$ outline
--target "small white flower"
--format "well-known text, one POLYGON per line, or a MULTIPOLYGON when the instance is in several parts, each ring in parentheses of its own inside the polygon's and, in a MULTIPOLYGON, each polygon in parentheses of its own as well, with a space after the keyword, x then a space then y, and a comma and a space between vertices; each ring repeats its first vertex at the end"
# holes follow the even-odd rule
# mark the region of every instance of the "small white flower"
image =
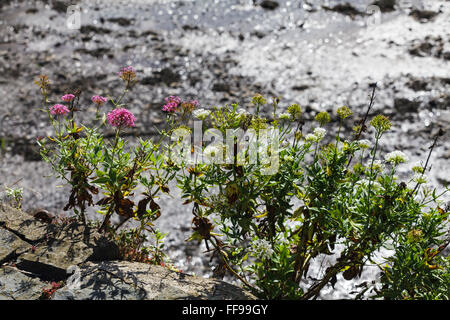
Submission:
POLYGON ((280 115, 278 116, 280 120, 289 120, 291 119, 291 115, 288 113, 280 113, 282 114, 278 114, 280 115))
POLYGON ((394 165, 398 165, 399 163, 403 163, 408 161, 409 159, 406 155, 406 154, 401 151, 396 150, 385 155, 385 160, 394 164, 394 165))
POLYGON ((326 134, 326 130, 322 128, 315 128, 314 130, 314 134, 317 138, 317 140, 318 142, 323 139, 326 134))
POLYGON ((5 192, 7 196, 11 197, 20 196, 23 194, 23 188, 11 188, 7 187, 5 192))
POLYGON ((203 120, 207 118, 211 113, 211 111, 201 108, 193 111, 193 116, 201 120, 203 120))
POLYGON ((311 142, 320 142, 326 134, 326 130, 322 128, 315 128, 312 134, 307 134, 305 138, 306 141, 311 142))
POLYGON ((358 142, 358 146, 362 149, 366 149, 371 148, 372 145, 370 141, 366 139, 362 139, 364 140, 359 140, 358 142))
POLYGON ((283 157, 284 161, 290 162, 288 161, 293 161, 294 159, 294 157, 290 155, 286 155, 283 157))
POLYGON ((238 115, 239 114, 242 115, 246 115, 248 114, 247 110, 243 109, 244 108, 240 108, 236 111, 238 115))
POLYGON ((213 160, 217 158, 215 157, 220 157, 222 149, 218 146, 209 146, 205 148, 203 152, 203 156, 210 160, 213 160))
POLYGON ((370 183, 372 189, 375 190, 379 190, 381 188, 381 184, 376 181, 369 182, 371 181, 367 179, 362 179, 357 182, 357 184, 362 186, 366 188, 368 188, 370 183))
POLYGON ((311 142, 316 142, 317 138, 314 134, 308 134, 305 136, 305 140, 311 142))
POLYGON ((253 252, 255 256, 260 258, 261 259, 265 259, 270 258, 274 251, 271 247, 271 244, 266 240, 262 239, 258 239, 252 242, 253 252))

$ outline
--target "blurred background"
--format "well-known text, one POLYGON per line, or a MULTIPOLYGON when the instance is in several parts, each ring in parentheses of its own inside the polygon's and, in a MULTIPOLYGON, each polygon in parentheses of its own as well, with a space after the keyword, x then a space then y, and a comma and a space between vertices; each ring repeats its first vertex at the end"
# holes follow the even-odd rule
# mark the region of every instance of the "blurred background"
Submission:
MULTIPOLYGON (((44 209, 61 214, 69 195, 68 187, 51 175, 50 166, 40 160, 36 137, 52 135, 46 114, 40 111, 42 99, 34 82, 41 74, 47 75, 52 83, 50 101, 57 103, 62 95, 77 89, 82 90, 81 106, 85 117, 91 118, 95 111, 89 97, 94 95, 117 96, 124 87, 117 74, 121 67, 130 65, 136 69, 139 81, 126 99, 127 107, 137 116, 136 128, 128 134, 149 139, 164 119, 161 109, 165 96, 176 95, 186 99, 197 99, 203 109, 238 102, 242 108, 250 108, 250 99, 257 92, 268 98, 280 96, 282 109, 293 103, 301 104, 306 119, 312 119, 318 111, 326 110, 335 114, 335 109, 345 104, 354 111, 353 122, 348 123, 347 132, 362 118, 369 102, 370 84, 376 82, 379 87, 371 114, 384 113, 394 122, 393 130, 384 136, 382 153, 400 149, 410 157, 410 163, 402 167, 405 175, 416 162, 425 161, 433 138, 440 126, 445 132, 431 158, 430 184, 441 189, 450 182, 450 0, 349 0, 345 1, 261 0, 102 0, 40 1, 0 0, 0 190, 7 186, 24 188, 23 209, 28 210, 44 209)), ((169 232, 166 243, 168 253, 177 266, 187 272, 210 276, 209 259, 200 258, 202 248, 184 241, 190 234, 191 210, 178 199, 176 189, 173 196, 160 199, 163 214, 156 224, 164 232, 169 232)), ((347 283, 324 292, 322 298, 346 298, 356 283, 347 283)), ((332 121, 327 129, 333 131, 335 125, 332 121)), ((361 281, 370 278, 370 274, 362 277, 361 281)))

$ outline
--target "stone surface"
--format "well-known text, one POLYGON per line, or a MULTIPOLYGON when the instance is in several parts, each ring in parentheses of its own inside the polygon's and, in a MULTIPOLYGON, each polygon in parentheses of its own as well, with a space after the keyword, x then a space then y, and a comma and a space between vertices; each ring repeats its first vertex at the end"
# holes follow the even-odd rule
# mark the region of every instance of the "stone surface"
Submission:
POLYGON ((32 247, 26 242, 22 240, 15 234, 5 229, 0 227, 0 264, 7 261, 10 258, 14 256, 22 253, 32 247))
POLYGON ((125 261, 112 261, 97 263, 87 263, 81 266, 80 288, 76 289, 64 288, 57 291, 53 299, 61 300, 72 299, 99 299, 104 300, 121 299, 168 300, 189 300, 193 299, 222 300, 239 300, 256 299, 253 295, 238 287, 216 279, 205 279, 172 271, 164 267, 125 261))
POLYGON ((35 250, 26 253, 20 257, 17 264, 19 268, 38 274, 45 278, 49 273, 52 278, 47 280, 61 280, 67 277, 66 271, 69 267, 83 263, 87 261, 112 260, 120 258, 119 248, 112 241, 107 239, 94 230, 78 223, 72 223, 65 226, 45 242, 37 246, 35 250))
POLYGON ((54 293, 52 298, 56 300, 131 300, 222 299, 256 299, 253 295, 238 287, 216 279, 205 279, 172 271, 165 267, 126 261, 120 261, 120 251, 116 244, 92 228, 76 222, 63 225, 44 224, 22 211, 0 204, 0 265, 7 262, 15 266, 0 266, 0 299, 37 299, 41 297, 42 289, 49 286, 44 281, 62 281, 66 284, 54 293))
POLYGON ((24 212, 14 208, 0 202, 0 225, 3 225, 10 230, 16 233, 24 236, 27 240, 32 241, 39 241, 45 239, 46 235, 53 233, 56 229, 54 225, 50 225, 39 221, 35 219, 28 214, 24 212))
POLYGON ((46 284, 35 278, 29 276, 21 272, 17 269, 9 266, 5 266, 0 269, 0 300, 34 300, 39 298, 42 292, 42 288, 46 287, 46 284))
POLYGON ((279 3, 277 1, 269 0, 263 0, 260 5, 262 8, 270 10, 274 10, 279 7, 279 3))
POLYGON ((395 10, 396 0, 376 0, 378 1, 374 1, 372 4, 377 6, 380 8, 381 12, 390 12, 395 10))

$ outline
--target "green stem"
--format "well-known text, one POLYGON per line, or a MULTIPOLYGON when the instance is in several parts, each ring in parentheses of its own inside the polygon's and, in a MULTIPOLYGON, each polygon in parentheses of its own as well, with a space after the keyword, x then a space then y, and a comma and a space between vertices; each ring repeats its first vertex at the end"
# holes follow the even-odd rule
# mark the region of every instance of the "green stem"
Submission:
POLYGON ((370 168, 370 173, 368 191, 367 200, 367 204, 368 214, 370 214, 370 203, 371 189, 373 174, 373 166, 377 150, 378 146, 379 139, 381 138, 381 135, 377 135, 376 137, 375 146, 374 146, 372 158, 370 168))

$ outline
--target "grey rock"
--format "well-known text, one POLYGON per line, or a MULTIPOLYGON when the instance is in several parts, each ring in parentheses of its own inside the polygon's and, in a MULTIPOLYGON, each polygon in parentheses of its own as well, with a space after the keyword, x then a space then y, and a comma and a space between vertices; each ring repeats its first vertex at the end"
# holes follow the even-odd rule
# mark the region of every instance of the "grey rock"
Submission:
POLYGON ((54 225, 50 225, 40 222, 24 212, 17 209, 11 207, 3 203, 0 203, 0 225, 3 225, 14 233, 22 235, 26 239, 30 241, 39 241, 43 239, 48 235, 56 231, 56 227, 54 225))
POLYGON ((263 8, 269 10, 274 10, 279 7, 279 3, 277 1, 269 0, 263 0, 260 5, 263 8))
POLYGON ((76 223, 71 223, 62 228, 54 237, 50 238, 45 243, 38 245, 34 251, 30 251, 20 256, 17 266, 20 268, 40 275, 41 278, 48 280, 61 280, 67 277, 66 271, 69 267, 83 263, 87 261, 98 261, 120 259, 120 252, 118 246, 113 242, 89 227, 76 223))
POLYGON ((41 294, 42 290, 46 285, 46 284, 35 278, 29 276, 21 272, 17 269, 13 267, 8 266, 0 267, 0 300, 34 300, 39 298, 41 294))
POLYGON ((379 0, 375 1, 371 4, 378 6, 382 12, 390 12, 395 10, 396 0, 379 0))
POLYGON ((420 102, 414 100, 410 100, 406 98, 396 98, 394 101, 394 108, 398 111, 402 113, 415 112, 417 112, 420 106, 420 102))
POLYGON ((146 85, 153 85, 162 84, 171 85, 171 84, 179 82, 181 80, 181 76, 170 68, 164 68, 161 70, 156 72, 155 71, 153 76, 143 78, 141 81, 141 84, 146 85))
POLYGON ((108 19, 109 22, 116 23, 121 26, 125 27, 130 26, 134 22, 133 20, 121 17, 117 18, 112 18, 108 19))
POLYGON ((231 86, 229 84, 225 83, 215 83, 212 87, 212 89, 210 90, 217 92, 229 92, 231 90, 231 86))
POLYGON ((427 22, 432 20, 441 12, 437 12, 429 10, 423 10, 415 9, 411 11, 410 16, 411 16, 415 19, 420 22, 427 22))
POLYGON ((362 15, 365 14, 354 7, 354 6, 347 2, 343 4, 338 4, 332 7, 326 6, 322 6, 323 9, 327 11, 332 11, 337 12, 341 14, 349 16, 353 18, 358 15, 362 15))
POLYGON ((0 264, 5 262, 9 259, 31 248, 30 244, 22 240, 15 234, 5 229, 0 227, 0 264))
POLYGON ((80 288, 63 288, 57 291, 53 299, 64 300, 70 299, 83 300, 91 299, 110 300, 190 300, 194 299, 221 300, 240 300, 257 299, 253 295, 238 287, 216 279, 206 279, 172 271, 164 267, 134 262, 117 261, 95 263, 91 262, 81 265, 80 288))

